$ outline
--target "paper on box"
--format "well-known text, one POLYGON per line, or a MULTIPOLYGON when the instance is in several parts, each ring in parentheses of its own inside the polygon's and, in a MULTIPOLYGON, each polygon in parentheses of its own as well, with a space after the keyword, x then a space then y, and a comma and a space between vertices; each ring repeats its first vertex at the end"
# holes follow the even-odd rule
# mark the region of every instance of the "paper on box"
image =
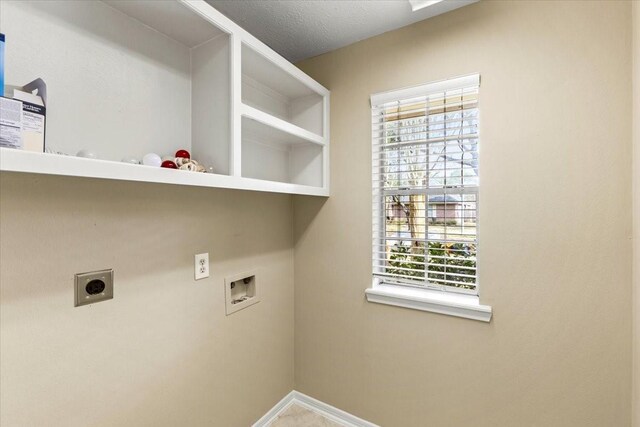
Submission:
POLYGON ((22 101, 1 97, 0 98, 0 146, 3 147, 23 149, 22 128, 22 124, 23 108, 22 101))

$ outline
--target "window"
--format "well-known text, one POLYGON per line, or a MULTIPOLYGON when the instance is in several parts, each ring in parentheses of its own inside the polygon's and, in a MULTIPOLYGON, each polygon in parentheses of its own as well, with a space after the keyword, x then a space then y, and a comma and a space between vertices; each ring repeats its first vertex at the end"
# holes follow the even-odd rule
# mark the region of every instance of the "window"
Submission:
POLYGON ((409 287, 478 295, 478 216, 479 164, 478 160, 479 130, 479 75, 473 75, 380 94, 372 95, 373 225, 373 275, 376 283, 396 287, 409 287))

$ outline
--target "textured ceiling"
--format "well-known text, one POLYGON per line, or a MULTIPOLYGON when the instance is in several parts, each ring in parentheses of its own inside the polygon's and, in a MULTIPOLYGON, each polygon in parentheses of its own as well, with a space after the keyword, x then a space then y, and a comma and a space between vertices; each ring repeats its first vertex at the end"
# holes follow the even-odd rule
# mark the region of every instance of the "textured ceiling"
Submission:
POLYGON ((210 4, 283 56, 293 62, 333 50, 364 39, 438 15, 474 2, 479 0, 446 0, 412 13, 410 3, 405 0, 205 0, 210 4))

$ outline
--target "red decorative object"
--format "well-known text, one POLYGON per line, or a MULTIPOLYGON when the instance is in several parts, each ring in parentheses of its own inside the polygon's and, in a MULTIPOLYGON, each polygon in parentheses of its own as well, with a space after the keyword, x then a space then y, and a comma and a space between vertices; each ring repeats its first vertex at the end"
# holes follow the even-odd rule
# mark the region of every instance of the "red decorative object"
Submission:
POLYGON ((162 162, 161 167, 166 168, 174 169, 178 169, 176 163, 170 160, 166 160, 162 162))
POLYGON ((178 150, 175 154, 175 157, 180 158, 185 158, 190 159, 190 154, 187 150, 181 149, 182 150, 178 150))

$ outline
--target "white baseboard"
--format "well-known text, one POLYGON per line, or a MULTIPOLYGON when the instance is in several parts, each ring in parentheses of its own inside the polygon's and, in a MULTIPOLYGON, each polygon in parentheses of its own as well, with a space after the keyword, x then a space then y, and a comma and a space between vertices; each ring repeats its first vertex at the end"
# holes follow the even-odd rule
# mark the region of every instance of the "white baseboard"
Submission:
POLYGON ((304 394, 294 390, 287 395, 254 424, 252 427, 267 427, 282 413, 288 409, 291 405, 296 404, 321 415, 326 418, 345 427, 379 427, 377 425, 364 420, 344 411, 327 404, 304 394))
POLYGON ((252 427, 266 427, 270 425, 277 417, 281 413, 285 411, 294 401, 295 391, 292 391, 288 394, 256 422, 252 427))

